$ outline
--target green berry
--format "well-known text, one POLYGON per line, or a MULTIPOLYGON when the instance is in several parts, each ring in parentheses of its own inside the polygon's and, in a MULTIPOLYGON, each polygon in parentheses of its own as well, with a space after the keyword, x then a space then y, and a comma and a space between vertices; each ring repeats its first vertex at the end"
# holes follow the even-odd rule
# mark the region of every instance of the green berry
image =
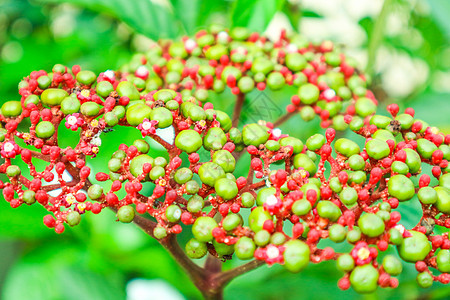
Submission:
POLYGON ((412 236, 403 239, 401 244, 398 246, 398 250, 400 257, 404 260, 408 262, 415 262, 423 260, 428 254, 431 250, 431 245, 427 237, 423 233, 416 231, 410 231, 412 236))
POLYGON ((396 173, 400 174, 405 175, 409 173, 409 169, 408 165, 400 161, 394 161, 391 166, 391 170, 396 173))
POLYGON ((55 128, 53 124, 51 122, 47 121, 43 121, 39 123, 38 123, 35 129, 36 133, 36 136, 40 138, 45 139, 52 137, 55 132, 55 128))
POLYGON ((212 230, 218 226, 216 221, 213 218, 209 217, 201 217, 197 218, 192 227, 192 231, 194 236, 198 241, 203 242, 208 242, 212 241, 213 237, 212 234, 212 230))
POLYGON ((108 97, 110 93, 114 91, 113 85, 108 81, 102 81, 98 83, 96 87, 96 90, 99 95, 104 98, 108 97))
POLYGON ((388 145, 385 141, 378 139, 372 139, 366 143, 366 151, 369 156, 370 157, 377 160, 380 160, 386 157, 390 154, 390 149, 388 145))
POLYGON ((158 226, 156 226, 153 231, 153 235, 154 235, 156 239, 162 239, 166 237, 167 235, 167 231, 164 227, 158 226))
POLYGON ((272 90, 278 90, 282 88, 285 84, 285 79, 283 75, 281 73, 277 72, 273 72, 269 74, 267 78, 267 86, 272 90))
POLYGON ((24 191, 22 200, 26 203, 30 205, 36 202, 35 196, 35 192, 31 190, 27 190, 25 191, 24 191))
POLYGON ((136 177, 140 176, 143 172, 143 166, 145 163, 149 163, 153 165, 153 158, 146 154, 142 154, 132 159, 129 166, 130 171, 133 176, 136 177))
POLYGON ((88 197, 93 200, 96 200, 100 198, 103 194, 103 189, 100 185, 96 184, 94 184, 90 186, 87 192, 88 197))
POLYGON ((417 150, 420 155, 424 158, 427 159, 431 159, 432 155, 435 150, 437 150, 437 146, 433 143, 428 140, 424 139, 421 139, 417 140, 417 150))
POLYGON ((225 177, 225 173, 223 169, 217 164, 212 162, 208 162, 201 165, 198 171, 198 176, 199 174, 200 179, 203 183, 213 187, 215 185, 216 181, 220 179, 225 177))
POLYGON ((367 235, 369 237, 376 237, 381 235, 385 230, 385 225, 383 221, 378 215, 370 213, 367 213, 360 217, 358 221, 358 225, 361 230, 363 234, 367 235))
POLYGON ((360 149, 359 147, 356 143, 351 140, 344 138, 339 138, 335 143, 335 147, 336 151, 343 155, 347 157, 360 153, 360 149))
POLYGON ((317 86, 313 84, 308 83, 301 86, 300 87, 298 91, 298 95, 302 103, 309 105, 314 103, 318 100, 320 91, 318 87, 317 86))
POLYGON ((158 128, 166 128, 172 125, 173 121, 173 117, 172 114, 167 108, 163 107, 159 107, 154 109, 153 109, 150 114, 150 119, 158 121, 158 125, 157 123, 158 128))
POLYGON ((131 82, 127 81, 123 81, 119 83, 116 89, 116 90, 120 97, 126 96, 127 97, 131 100, 138 100, 140 99, 140 95, 138 90, 137 89, 131 82))
POLYGON ((308 245, 304 242, 299 240, 291 240, 284 244, 285 250, 283 253, 283 257, 285 262, 284 267, 291 272, 295 273, 299 272, 305 268, 306 268, 309 263, 310 259, 310 249, 308 245))
POLYGON ((244 236, 239 239, 236 243, 234 247, 235 253, 238 258, 242 260, 245 260, 252 259, 256 247, 255 244, 251 238, 244 236))
POLYGON ((78 225, 80 223, 81 219, 81 215, 76 211, 72 211, 68 213, 66 219, 67 219, 67 223, 72 227, 78 225))
POLYGON ((238 82, 238 86, 239 90, 243 93, 247 93, 251 92, 254 88, 255 84, 254 80, 251 77, 247 76, 243 76, 238 82))
POLYGON ((151 170, 149 174, 149 178, 153 181, 157 181, 156 180, 165 176, 165 169, 163 167, 159 166, 154 166, 151 170))
POLYGON ((302 119, 306 122, 313 120, 316 114, 315 113, 314 109, 310 106, 304 106, 300 111, 300 115, 302 119))
POLYGON ((220 166, 227 173, 233 172, 235 169, 236 162, 234 157, 233 156, 229 151, 225 150, 218 150, 220 151, 216 151, 213 155, 213 159, 212 161, 220 166))
POLYGON ((118 220, 124 223, 128 223, 132 222, 135 216, 135 211, 133 207, 128 205, 127 206, 123 206, 118 210, 117 214, 118 220))
POLYGON ((274 69, 274 66, 272 62, 266 58, 261 56, 256 58, 255 58, 252 65, 251 71, 255 74, 259 73, 266 74, 270 72, 274 69))
POLYGON ((252 231, 257 232, 261 230, 262 230, 263 225, 266 220, 272 220, 272 218, 270 214, 266 211, 265 211, 263 207, 255 207, 257 208, 253 209, 249 216, 249 226, 252 231))
POLYGON ((189 153, 196 152, 202 145, 202 140, 199 133, 194 130, 188 129, 189 130, 184 130, 179 133, 175 139, 175 143, 176 147, 185 152, 189 153))
POLYGON ((311 211, 312 207, 310 202, 305 199, 301 199, 294 202, 292 206, 292 211, 295 215, 300 216, 306 215, 307 214, 311 211))
POLYGON ((11 165, 7 167, 6 172, 7 176, 10 177, 15 177, 20 175, 21 174, 21 170, 20 170, 19 166, 13 165, 11 165))
POLYGON ((354 268, 350 276, 350 282, 354 290, 359 293, 370 293, 374 292, 377 288, 378 284, 378 280, 379 274, 377 269, 370 264, 366 264, 368 265, 358 266, 354 268))
POLYGON ((290 53, 285 56, 286 61, 286 65, 291 71, 296 72, 303 70, 307 65, 307 62, 303 55, 302 55, 299 53, 290 53))
POLYGON ((353 258, 350 254, 346 253, 340 255, 336 262, 337 264, 337 268, 340 270, 344 272, 348 272, 354 269, 355 265, 354 259, 353 258))
POLYGON ((413 117, 411 115, 407 114, 400 114, 396 116, 395 120, 399 121, 402 129, 405 130, 409 129, 412 125, 414 121, 413 117))
POLYGON ((251 124, 244 126, 243 131, 242 130, 244 144, 248 145, 259 146, 260 144, 264 144, 268 139, 269 137, 268 128, 264 126, 257 124, 253 123, 255 124, 251 124))
POLYGON ((217 242, 214 238, 213 243, 213 245, 215 250, 217 254, 221 256, 230 255, 234 253, 234 245, 228 245, 224 243, 221 243, 217 242))
POLYGON ((87 71, 80 71, 76 76, 76 80, 84 85, 90 85, 95 82, 96 77, 95 73, 91 72, 93 71, 89 71, 85 70, 87 71))
POLYGON ((301 153, 304 147, 304 146, 301 140, 298 139, 293 137, 286 137, 279 140, 279 144, 283 147, 290 146, 293 148, 293 154, 296 154, 301 153))
POLYGON ((420 188, 417 194, 418 197, 421 203, 426 204, 424 205, 432 204, 436 203, 438 198, 437 192, 433 188, 426 186, 428 187, 424 187, 420 188))
POLYGON ((350 187, 346 187, 340 192, 339 197, 342 203, 346 205, 347 206, 352 206, 356 203, 358 199, 358 195, 356 190, 354 188, 350 187))
POLYGON ((203 198, 197 195, 193 195, 188 201, 187 208, 188 211, 193 213, 197 213, 201 211, 202 210, 204 206, 204 202, 203 198))
POLYGON ((186 254, 191 258, 194 259, 198 259, 204 257, 207 253, 208 252, 206 243, 202 242, 199 241, 194 238, 190 239, 192 240, 189 240, 185 247, 186 254))
POLYGON ((108 169, 113 172, 118 172, 122 165, 122 161, 121 160, 116 158, 113 158, 108 161, 108 169))
POLYGON ((329 236, 330 240, 336 243, 340 243, 344 241, 346 238, 347 230, 342 225, 338 224, 333 224, 329 229, 329 236))
POLYGON ((353 154, 355 155, 350 156, 348 160, 348 161, 350 168, 356 171, 359 170, 363 170, 365 167, 365 162, 362 156, 358 154, 353 154))
POLYGON ((151 108, 146 105, 142 103, 138 103, 130 107, 129 105, 127 109, 126 110, 126 118, 128 123, 133 126, 137 126, 142 123, 145 118, 149 119, 152 111, 151 108))
POLYGON ((317 206, 317 211, 320 217, 328 219, 334 222, 341 216, 341 211, 338 206, 336 206, 333 202, 329 201, 320 201, 317 206))
POLYGON ((193 172, 188 168, 179 168, 175 173, 173 179, 174 177, 175 182, 176 182, 179 184, 183 184, 187 182, 192 179, 193 175, 193 172))
POLYGON ((206 135, 204 136, 203 141, 204 148, 207 150, 220 150, 224 146, 227 141, 227 138, 225 134, 222 129, 217 127, 214 127, 209 129, 206 135))
POLYGON ((83 115, 91 117, 96 116, 99 114, 100 110, 100 105, 94 102, 86 102, 81 105, 80 110, 83 115))
POLYGON ((236 214, 230 214, 224 218, 223 221, 222 225, 225 230, 228 231, 234 230, 237 226, 242 225, 242 218, 240 215, 236 214))
POLYGON ((118 124, 119 120, 117 116, 116 116, 114 112, 108 112, 104 114, 104 119, 107 125, 107 126, 112 127, 118 124))
POLYGON ((395 175, 390 178, 388 182, 388 190, 390 195, 396 198, 400 201, 405 201, 411 199, 415 194, 415 190, 414 185, 410 179, 403 175, 395 175))
POLYGON ((396 257, 392 255, 388 255, 384 257, 382 264, 384 270, 390 275, 395 276, 399 275, 402 271, 402 264, 400 260, 396 257))
POLYGON ((254 236, 254 241, 257 246, 263 247, 269 243, 270 241, 271 236, 269 232, 265 230, 259 230, 261 231, 256 232, 254 236))
POLYGON ((370 99, 365 97, 361 97, 356 101, 355 105, 355 109, 357 114, 362 117, 366 117, 370 115, 375 113, 377 107, 375 103, 370 99))
POLYGON ((22 110, 22 107, 20 101, 8 101, 4 103, 1 108, 1 114, 6 117, 15 117, 21 114, 22 110))
POLYGON ((178 222, 180 220, 182 212, 179 206, 177 205, 171 205, 167 207, 165 214, 168 221, 174 223, 174 222, 178 222))
POLYGON ((312 136, 308 139, 306 141, 306 147, 308 147, 308 149, 312 151, 316 151, 320 149, 324 145, 326 141, 324 136, 322 134, 316 133, 316 134, 312 136))
POLYGON ((403 240, 403 235, 397 229, 393 228, 389 230, 390 242, 397 246, 401 244, 403 240))
POLYGON ((429 273, 425 271, 426 272, 419 273, 416 278, 416 280, 419 286, 423 288, 428 288, 432 286, 433 282, 433 278, 429 273))
POLYGON ((143 153, 144 154, 148 153, 149 149, 150 151, 150 146, 146 141, 141 139, 138 139, 133 142, 133 146, 135 146, 139 152, 143 153))
POLYGON ((361 239, 361 230, 357 227, 353 227, 353 229, 348 232, 347 235, 347 241, 350 243, 355 243, 361 239))
POLYGON ((185 187, 185 189, 187 193, 192 195, 197 193, 199 191, 200 187, 198 183, 194 180, 189 180, 191 181, 186 182, 185 187))
POLYGON ((300 167, 304 169, 308 172, 310 176, 313 176, 317 170, 317 168, 315 164, 307 154, 301 153, 294 156, 293 164, 295 168, 300 168, 300 167))
POLYGON ((438 186, 433 189, 436 191, 437 195, 437 199, 436 204, 435 204, 439 211, 449 215, 450 211, 450 193, 448 189, 444 187, 440 186, 438 186))
POLYGON ((214 187, 217 195, 221 197, 225 200, 230 200, 234 198, 238 193, 238 188, 236 182, 227 178, 221 178, 216 181, 214 187))
POLYGON ((41 95, 41 100, 44 105, 51 106, 56 106, 60 105, 64 98, 65 98, 69 95, 68 94, 65 90, 61 89, 54 88, 50 88, 43 91, 41 95))
POLYGON ((253 195, 251 193, 247 192, 241 194, 241 198, 242 206, 246 207, 247 208, 253 207, 255 203, 255 199, 253 195))

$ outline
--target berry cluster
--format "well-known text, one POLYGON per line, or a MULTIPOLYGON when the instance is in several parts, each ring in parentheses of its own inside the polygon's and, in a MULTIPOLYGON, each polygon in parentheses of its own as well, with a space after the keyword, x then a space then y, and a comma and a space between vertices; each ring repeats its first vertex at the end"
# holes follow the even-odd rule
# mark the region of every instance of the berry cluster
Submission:
POLYGON ((107 207, 115 210, 119 221, 129 223, 143 215, 150 215, 155 222, 151 235, 162 241, 185 230, 191 230, 193 237, 185 246, 186 254, 192 258, 200 258, 208 254, 226 260, 234 255, 241 260, 254 259, 269 264, 280 263, 291 272, 299 272, 310 263, 336 259, 337 267, 345 273, 338 284, 341 289, 352 287, 359 293, 372 292, 378 287, 397 287, 403 263, 394 255, 377 258, 392 245, 397 247, 400 259, 416 264, 418 285, 428 287, 435 281, 450 283, 450 240, 447 232, 440 234, 434 231, 435 226, 450 228, 450 137, 414 117, 415 111, 409 107, 401 114, 396 104, 387 106, 390 116, 375 115, 376 101, 365 87, 365 80, 329 42, 314 46, 298 36, 288 37, 284 35, 275 44, 240 27, 229 32, 199 32, 195 38, 156 46, 144 55, 138 55, 122 72, 106 71, 98 75, 75 66, 70 69, 56 64, 51 73, 34 71, 19 84, 20 101, 8 101, 1 106, 0 153, 3 160, 0 171, 8 176, 9 182, 0 182, 4 198, 13 208, 37 202, 52 214, 44 216, 44 224, 61 234, 67 225, 77 226, 86 212, 97 214, 107 207), (298 90, 287 109, 289 114, 298 111, 306 121, 319 114, 326 134, 315 134, 305 141, 283 134, 271 123, 262 121, 238 128, 232 118, 207 101, 211 92, 222 92, 228 85, 234 94, 243 95, 255 88, 281 89, 285 84, 298 86, 298 90), (133 141, 123 140, 107 163, 108 172, 94 172, 86 163, 86 158, 96 156, 101 150, 101 133, 118 126, 134 127, 144 138, 133 141), (401 201, 420 201, 423 212, 420 222, 412 229, 401 224, 401 201), (58 140, 65 130, 79 133, 79 141, 75 147, 59 147, 58 140), (336 137, 336 129, 350 128, 364 144, 362 148, 353 140, 336 137), (149 139, 156 141, 167 150, 167 157, 151 157, 149 139), (323 240, 346 244, 348 251, 340 253, 319 243, 323 240), (247 168, 248 176, 236 176, 239 159, 239 169, 247 168), (29 175, 16 164, 21 159, 29 168, 29 175), (44 170, 38 171, 36 159, 46 162, 44 170), (172 141, 161 134, 167 130, 174 132, 172 141), (151 185, 151 192, 145 192, 144 185, 151 185), (442 273, 435 276, 430 267, 442 273), (125 190, 126 197, 117 196, 125 190), (424 173, 431 169, 431 176, 424 173))

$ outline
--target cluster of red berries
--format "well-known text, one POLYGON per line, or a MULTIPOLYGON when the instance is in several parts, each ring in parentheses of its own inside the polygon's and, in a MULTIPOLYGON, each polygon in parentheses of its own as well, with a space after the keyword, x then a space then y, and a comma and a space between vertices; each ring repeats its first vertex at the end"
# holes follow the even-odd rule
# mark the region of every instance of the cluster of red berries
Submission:
POLYGON ((51 73, 34 71, 19 84, 20 101, 8 101, 1 106, 0 155, 4 161, 0 166, 0 172, 7 175, 9 182, 0 182, 4 198, 13 208, 38 202, 53 215, 44 216, 44 224, 59 233, 64 232, 64 225, 77 226, 85 212, 97 214, 106 208, 115 209, 121 222, 133 222, 136 213, 150 215, 156 222, 152 235, 161 241, 189 227, 194 237, 184 246, 190 258, 200 258, 208 254, 224 259, 257 259, 269 264, 280 263, 293 272, 299 272, 311 263, 334 259, 344 275, 337 285, 343 289, 353 288, 360 293, 373 292, 378 287, 396 287, 403 265, 395 255, 388 255, 381 259, 379 253, 396 246, 400 259, 417 264, 419 286, 428 287, 435 281, 450 283, 450 241, 448 233, 435 233, 435 226, 450 228, 450 136, 416 118, 411 107, 400 113, 396 104, 387 106, 390 116, 374 115, 377 102, 366 88, 364 80, 330 42, 315 46, 298 36, 288 37, 284 34, 274 43, 241 27, 228 32, 201 32, 194 38, 153 47, 147 54, 138 56, 120 72, 108 71, 98 74, 74 66, 71 70, 56 64, 51 73), (228 85, 234 94, 243 95, 255 88, 281 89, 285 84, 299 86, 287 113, 298 111, 305 120, 320 114, 326 134, 315 134, 304 142, 281 132, 274 124, 263 120, 238 128, 229 116, 206 101, 212 92, 222 92, 228 85), (102 170, 91 171, 87 158, 96 156, 102 150, 102 133, 118 126, 133 127, 144 137, 133 141, 123 140, 102 170), (402 203, 406 201, 419 201, 423 212, 419 222, 414 228, 405 228, 401 221, 402 203), (75 147, 60 147, 58 138, 71 131, 79 134, 75 147), (359 144, 347 138, 336 138, 336 130, 348 127, 364 142, 359 144), (321 247, 321 240, 347 244, 348 251, 339 254, 333 247, 321 247), (167 150, 167 156, 152 157, 151 140, 158 142, 167 150), (246 177, 235 175, 239 160, 242 167, 249 166, 246 177), (442 274, 434 275, 429 268, 438 269, 442 274), (36 159, 46 162, 45 166, 36 163, 36 159))

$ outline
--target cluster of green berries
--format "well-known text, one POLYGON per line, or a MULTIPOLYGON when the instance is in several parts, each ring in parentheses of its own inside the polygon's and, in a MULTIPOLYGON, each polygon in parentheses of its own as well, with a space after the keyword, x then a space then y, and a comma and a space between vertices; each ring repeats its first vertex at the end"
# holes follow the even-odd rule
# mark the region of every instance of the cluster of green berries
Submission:
POLYGON ((204 102, 218 94, 223 93, 228 86, 233 94, 247 94, 254 90, 262 91, 267 88, 274 91, 282 89, 287 86, 295 87, 298 92, 292 96, 291 102, 285 109, 290 114, 299 113, 303 120, 310 121, 318 115, 322 121, 321 125, 325 128, 332 126, 338 130, 345 130, 348 126, 343 119, 344 114, 356 115, 365 117, 376 112, 377 103, 371 91, 367 89, 367 78, 358 72, 355 61, 345 55, 329 41, 318 44, 313 44, 300 35, 287 36, 283 31, 279 40, 274 42, 256 33, 252 33, 245 28, 236 28, 228 32, 217 29, 209 31, 200 31, 193 38, 186 37, 177 42, 162 41, 152 47, 146 53, 134 55, 131 62, 121 68, 122 76, 146 92, 157 89, 166 88, 181 91, 183 95, 191 95, 204 102))
POLYGON ((152 216, 158 223, 151 235, 161 240, 187 229, 192 231, 192 239, 184 246, 188 256, 197 259, 209 254, 225 260, 235 256, 241 260, 256 259, 269 264, 282 264, 288 271, 299 272, 310 264, 333 259, 344 274, 338 284, 341 289, 352 287, 359 293, 373 292, 377 287, 397 287, 403 261, 415 263, 420 287, 428 287, 435 281, 450 283, 450 241, 448 233, 435 233, 435 226, 450 228, 450 136, 416 118, 414 110, 409 108, 400 114, 398 105, 388 105, 390 116, 374 115, 377 103, 365 88, 365 81, 328 42, 315 47, 298 36, 284 37, 274 43, 244 29, 238 27, 230 32, 200 32, 195 38, 153 47, 136 65, 135 58, 122 72, 106 71, 98 75, 75 66, 70 69, 56 64, 51 72, 34 71, 19 84, 20 101, 8 101, 1 106, 0 153, 2 160, 0 172, 7 175, 9 182, 0 182, 3 195, 13 208, 37 202, 52 214, 44 216, 44 224, 59 233, 64 232, 64 225, 77 226, 86 212, 97 214, 107 207, 116 210, 118 221, 129 223, 139 214, 152 216), (237 128, 228 115, 207 101, 210 91, 219 92, 229 86, 237 94, 250 92, 256 83, 275 89, 294 84, 299 87, 293 104, 303 117, 305 109, 321 116, 323 125, 329 127, 324 134, 315 134, 305 141, 283 134, 271 123, 263 120, 237 128), (130 142, 125 138, 100 172, 93 173, 85 158, 96 156, 101 150, 101 133, 118 126, 134 127, 144 137, 130 142), (406 228, 400 223, 402 202, 419 201, 423 209, 421 220, 414 228, 406 228), (75 147, 59 147, 58 137, 66 130, 76 132, 79 137, 75 147), (336 130, 347 127, 365 141, 363 145, 346 138, 336 138, 336 130), (336 244, 347 243, 349 251, 339 254, 331 247, 319 247, 320 241, 326 239, 336 244), (149 140, 155 140, 167 150, 167 156, 153 157, 149 140), (390 247, 397 248, 399 256, 379 256, 390 247), (173 139, 162 136, 165 129, 173 132, 173 139), (45 168, 37 167, 36 159, 46 161, 45 168), (247 167, 247 177, 235 175, 247 167), (329 88, 338 92, 329 100, 329 88), (19 166, 19 160, 27 165, 29 172, 19 166), (439 276, 431 272, 431 268, 440 270, 439 276))

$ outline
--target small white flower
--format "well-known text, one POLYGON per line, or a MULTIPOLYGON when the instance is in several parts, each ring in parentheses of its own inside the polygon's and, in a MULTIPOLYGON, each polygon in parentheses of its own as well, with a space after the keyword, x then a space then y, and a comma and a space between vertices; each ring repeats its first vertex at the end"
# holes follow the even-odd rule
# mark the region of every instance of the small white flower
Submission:
POLYGON ((403 225, 399 224, 394 227, 394 228, 398 230, 401 234, 403 234, 405 230, 405 227, 403 225))
POLYGON ((224 31, 222 31, 218 33, 217 37, 218 41, 219 41, 224 43, 228 41, 228 37, 229 37, 228 33, 224 31))
POLYGON ((274 128, 272 131, 273 136, 277 137, 277 138, 281 136, 282 132, 280 128, 274 128))
POLYGON ((270 206, 277 204, 278 200, 276 196, 274 195, 269 195, 266 201, 266 204, 270 206))
POLYGON ((73 116, 69 116, 67 119, 67 123, 72 126, 76 124, 77 124, 78 119, 76 118, 78 117, 73 116))
POLYGON ((100 132, 96 134, 92 139, 90 143, 95 146, 100 147, 102 143, 100 136, 101 132, 100 132))
POLYGON ((197 47, 197 45, 196 41, 192 39, 189 39, 185 41, 184 45, 186 49, 186 50, 191 51, 197 47))
POLYGON ((328 89, 324 91, 324 94, 323 94, 326 99, 331 99, 336 96, 336 92, 332 89, 328 89))
POLYGON ((136 76, 144 77, 148 75, 149 73, 149 72, 146 66, 141 66, 139 67, 138 67, 135 73, 136 76))
POLYGON ((298 52, 298 47, 294 44, 291 43, 287 45, 286 48, 287 52, 290 53, 294 53, 298 52))
POLYGON ((9 152, 10 152, 14 150, 14 145, 10 142, 8 142, 4 144, 4 151, 9 152))
POLYGON ((112 80, 116 79, 115 78, 115 74, 113 70, 108 70, 104 72, 104 76, 112 80))
POLYGON ((277 258, 280 254, 280 253, 277 247, 273 246, 268 246, 266 252, 268 258, 271 259, 277 258))
POLYGON ((145 130, 148 130, 153 127, 152 126, 151 122, 147 122, 149 121, 145 122, 142 124, 142 128, 145 130))

